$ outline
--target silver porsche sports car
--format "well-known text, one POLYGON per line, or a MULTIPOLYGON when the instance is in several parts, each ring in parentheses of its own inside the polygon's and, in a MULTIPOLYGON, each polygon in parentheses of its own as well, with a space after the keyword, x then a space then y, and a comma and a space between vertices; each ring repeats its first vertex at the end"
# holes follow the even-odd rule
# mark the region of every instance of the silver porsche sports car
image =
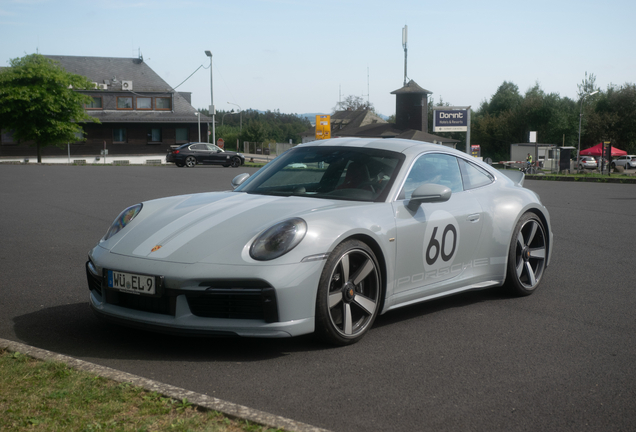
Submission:
POLYGON ((121 324, 172 333, 266 337, 287 337, 315 332, 329 342, 343 346, 361 340, 378 315, 410 304, 464 291, 504 285, 518 296, 535 292, 549 263, 553 245, 549 214, 535 193, 523 187, 523 172, 498 171, 466 154, 438 145, 399 139, 338 139, 307 142, 286 152, 251 176, 242 173, 232 181, 235 190, 169 197, 140 203, 123 210, 91 252, 86 266, 91 307, 99 317, 121 324))

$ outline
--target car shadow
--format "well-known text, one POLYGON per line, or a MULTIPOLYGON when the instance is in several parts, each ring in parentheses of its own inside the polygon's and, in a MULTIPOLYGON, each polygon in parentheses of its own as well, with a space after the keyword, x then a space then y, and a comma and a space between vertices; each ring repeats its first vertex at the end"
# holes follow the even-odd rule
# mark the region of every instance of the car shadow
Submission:
POLYGON ((245 338, 237 337, 194 337, 170 335, 130 328, 102 322, 92 312, 88 304, 84 302, 47 308, 14 318, 14 332, 22 343, 77 358, 129 359, 142 360, 168 360, 247 362, 267 360, 287 355, 291 352, 321 350, 327 347, 314 339, 312 335, 282 339, 245 338))
POLYGON ((515 297, 507 292, 504 287, 491 288, 468 291, 432 300, 425 301, 396 309, 378 317, 374 324, 374 328, 381 328, 388 325, 419 318, 442 311, 455 308, 460 308, 484 302, 496 301, 510 299, 515 297))
MULTIPOLYGON (((19 340, 29 345, 77 358, 88 358, 148 360, 181 361, 257 362, 278 358, 297 352, 325 351, 339 348, 327 344, 310 335, 281 339, 230 337, 193 337, 164 334, 125 327, 103 322, 94 315, 86 302, 46 308, 14 318, 14 331, 19 340)), ((468 292, 404 307, 378 317, 370 331, 378 330, 385 326, 409 320, 416 319, 448 309, 462 307, 481 302, 502 300, 510 297, 498 288, 468 292)))

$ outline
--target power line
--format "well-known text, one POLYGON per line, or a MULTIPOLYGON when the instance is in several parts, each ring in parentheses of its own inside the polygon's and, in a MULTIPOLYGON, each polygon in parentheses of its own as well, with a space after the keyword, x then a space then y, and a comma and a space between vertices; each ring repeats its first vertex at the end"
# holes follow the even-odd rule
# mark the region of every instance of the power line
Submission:
POLYGON ((198 70, 202 68, 206 69, 210 67, 209 66, 207 67, 200 65, 195 71, 182 82, 178 85, 175 87, 173 87, 173 90, 175 90, 179 87, 194 75, 198 70))

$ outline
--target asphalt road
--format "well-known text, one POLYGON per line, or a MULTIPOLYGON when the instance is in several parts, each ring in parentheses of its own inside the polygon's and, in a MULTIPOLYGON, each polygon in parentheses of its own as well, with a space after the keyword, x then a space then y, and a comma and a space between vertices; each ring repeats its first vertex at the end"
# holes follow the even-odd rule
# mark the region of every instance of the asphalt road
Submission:
POLYGON ((556 251, 539 290, 528 298, 510 298, 494 290, 467 293, 398 310, 380 317, 362 342, 346 348, 329 348, 308 337, 280 340, 178 338, 100 324, 88 308, 84 268, 87 252, 99 239, 121 209, 139 201, 175 194, 227 189, 233 175, 254 169, 211 167, 186 168, 127 166, 123 167, 0 165, 0 336, 174 385, 335 431, 389 430, 394 431, 627 431, 636 429, 636 255, 636 185, 526 181, 526 186, 538 192, 551 213, 556 251))

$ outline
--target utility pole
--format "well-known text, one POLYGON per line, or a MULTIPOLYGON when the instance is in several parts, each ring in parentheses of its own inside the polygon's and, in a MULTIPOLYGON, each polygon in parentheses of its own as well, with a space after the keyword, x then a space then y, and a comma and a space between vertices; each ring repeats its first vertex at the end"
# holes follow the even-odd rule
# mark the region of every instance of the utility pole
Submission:
POLYGON ((216 111, 214 106, 213 95, 213 74, 212 59, 212 55, 211 51, 207 50, 206 49, 205 53, 210 59, 210 69, 211 91, 211 103, 209 111, 212 117, 212 143, 216 145, 215 130, 215 117, 216 111))

